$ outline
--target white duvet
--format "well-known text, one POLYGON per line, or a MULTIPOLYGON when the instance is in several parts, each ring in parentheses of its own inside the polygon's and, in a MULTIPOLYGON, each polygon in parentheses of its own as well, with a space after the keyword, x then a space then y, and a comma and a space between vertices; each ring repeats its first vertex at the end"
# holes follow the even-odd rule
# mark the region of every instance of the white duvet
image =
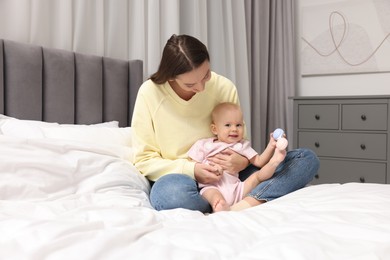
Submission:
POLYGON ((117 145, 108 145, 47 139, 27 139, 0 135, 0 259, 79 259, 83 260, 130 259, 279 259, 390 259, 390 185, 348 183, 343 185, 335 184, 311 186, 260 206, 240 212, 226 212, 204 215, 199 212, 180 209, 158 212, 152 209, 148 201, 149 184, 128 160, 131 155, 131 148, 117 145))

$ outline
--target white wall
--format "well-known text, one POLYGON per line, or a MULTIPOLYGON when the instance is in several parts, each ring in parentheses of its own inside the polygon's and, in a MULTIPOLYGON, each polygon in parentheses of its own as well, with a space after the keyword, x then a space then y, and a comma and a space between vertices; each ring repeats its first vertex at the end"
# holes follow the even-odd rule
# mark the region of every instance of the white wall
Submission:
POLYGON ((349 75, 327 76, 301 77, 298 83, 297 95, 302 96, 323 96, 346 95, 390 95, 390 73, 376 73, 372 74, 355 74, 349 75))
MULTIPOLYGON (((390 70, 388 71, 375 73, 350 73, 326 75, 322 74, 314 76, 301 76, 298 81, 296 93, 299 96, 317 96, 362 95, 390 95, 390 70)), ((375 0, 363 0, 367 2, 346 0, 321 0, 317 1, 309 0, 299 0, 298 17, 298 33, 297 37, 298 53, 298 57, 301 58, 302 45, 305 44, 301 39, 302 29, 302 20, 309 16, 303 12, 310 10, 310 5, 319 4, 323 4, 325 8, 331 5, 335 5, 335 10, 339 10, 348 17, 352 16, 347 12, 360 7, 355 4, 366 4, 375 0)), ((314 24, 310 24, 310 28, 326 28, 330 22, 324 17, 316 17, 314 24)), ((383 17, 390 18, 390 2, 382 1, 383 6, 387 15, 381 17, 381 21, 382 26, 380 29, 390 34, 390 26, 383 28, 383 17)), ((387 37, 381 48, 390 48, 390 37, 387 37)), ((381 33, 372 45, 377 46, 378 39, 384 39, 385 34, 381 33)), ((350 19, 347 23, 351 26, 358 24, 350 19)), ((378 10, 371 10, 370 13, 375 14, 378 10)), ((347 37, 351 37, 351 32, 347 32, 347 37)), ((381 55, 380 51, 375 55, 381 55)), ((390 63, 390 56, 387 58, 390 63)), ((371 19, 371 21, 380 19, 371 19)))

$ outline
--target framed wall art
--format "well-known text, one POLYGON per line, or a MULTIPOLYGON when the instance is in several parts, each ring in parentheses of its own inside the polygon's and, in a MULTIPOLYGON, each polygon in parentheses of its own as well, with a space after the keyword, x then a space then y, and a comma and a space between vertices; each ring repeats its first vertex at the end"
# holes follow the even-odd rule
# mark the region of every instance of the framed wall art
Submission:
POLYGON ((301 72, 302 76, 308 76, 332 74, 371 73, 390 72, 390 1, 386 0, 300 0, 300 50, 301 72))

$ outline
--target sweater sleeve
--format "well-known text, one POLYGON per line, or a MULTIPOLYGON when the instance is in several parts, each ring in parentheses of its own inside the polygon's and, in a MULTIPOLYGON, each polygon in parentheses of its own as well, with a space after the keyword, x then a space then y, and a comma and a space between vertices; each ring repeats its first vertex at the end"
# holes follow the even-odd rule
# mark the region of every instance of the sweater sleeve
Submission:
POLYGON ((155 138, 155 130, 153 125, 152 116, 153 112, 146 99, 141 88, 136 100, 132 118, 132 136, 135 153, 134 164, 141 173, 150 180, 155 181, 160 177, 168 173, 182 173, 194 178, 194 172, 195 162, 185 159, 174 159, 174 160, 162 158, 160 150, 155 138))

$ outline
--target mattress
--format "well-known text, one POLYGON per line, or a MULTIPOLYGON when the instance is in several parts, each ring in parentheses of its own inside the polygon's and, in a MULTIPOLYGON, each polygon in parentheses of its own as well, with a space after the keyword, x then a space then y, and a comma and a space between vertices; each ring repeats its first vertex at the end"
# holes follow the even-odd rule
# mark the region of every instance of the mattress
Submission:
POLYGON ((71 125, 24 120, 2 116, 0 120, 0 218, 0 259, 105 259, 289 259, 371 259, 390 259, 390 186, 384 184, 354 183, 313 185, 253 208, 237 212, 228 211, 205 215, 200 212, 183 209, 156 211, 151 207, 148 196, 150 188, 149 183, 132 164, 131 127, 119 127, 115 121, 92 125, 71 125))

